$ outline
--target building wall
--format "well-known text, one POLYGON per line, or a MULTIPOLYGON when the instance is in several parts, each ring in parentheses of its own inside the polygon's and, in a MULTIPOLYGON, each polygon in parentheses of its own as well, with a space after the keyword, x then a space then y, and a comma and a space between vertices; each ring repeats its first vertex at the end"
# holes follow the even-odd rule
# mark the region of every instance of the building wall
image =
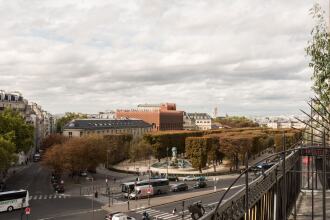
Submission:
POLYGON ((116 117, 117 119, 126 118, 130 118, 139 119, 144 121, 152 125, 152 129, 155 130, 159 130, 160 120, 160 113, 158 110, 150 111, 143 111, 125 110, 118 110, 116 113, 116 117))
POLYGON ((101 135, 120 134, 132 134, 133 138, 137 138, 143 136, 143 134, 150 132, 153 129, 149 128, 124 128, 120 129, 104 129, 94 130, 74 129, 64 129, 63 134, 64 136, 71 137, 79 137, 87 135, 91 135, 96 134, 101 135))

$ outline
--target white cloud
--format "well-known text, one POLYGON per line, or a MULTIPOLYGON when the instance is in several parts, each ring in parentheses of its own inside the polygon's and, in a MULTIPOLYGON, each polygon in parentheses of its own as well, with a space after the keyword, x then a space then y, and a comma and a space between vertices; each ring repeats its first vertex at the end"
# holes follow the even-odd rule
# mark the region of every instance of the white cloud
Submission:
POLYGON ((311 94, 310 72, 304 50, 313 24, 308 12, 313 3, 309 1, 293 0, 249 0, 223 0, 193 1, 187 0, 123 1, 117 0, 33 1, 14 0, 0 2, 0 88, 8 90, 20 90, 28 99, 36 101, 46 109, 54 113, 70 111, 93 112, 124 107, 132 107, 139 102, 176 102, 178 106, 188 111, 204 111, 211 112, 212 107, 219 106, 221 113, 238 114, 261 114, 294 113, 305 106, 304 102, 311 94))

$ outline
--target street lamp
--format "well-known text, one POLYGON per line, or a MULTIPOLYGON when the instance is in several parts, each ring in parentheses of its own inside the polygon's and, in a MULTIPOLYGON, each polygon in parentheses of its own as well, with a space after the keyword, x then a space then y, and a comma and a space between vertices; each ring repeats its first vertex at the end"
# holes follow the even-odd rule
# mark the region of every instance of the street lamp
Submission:
POLYGON ((106 180, 106 184, 108 197, 108 207, 110 207, 110 188, 108 178, 106 178, 105 182, 106 180))
POLYGON ((168 147, 166 147, 167 163, 167 172, 166 176, 168 179, 168 162, 169 164, 168 159, 168 147))

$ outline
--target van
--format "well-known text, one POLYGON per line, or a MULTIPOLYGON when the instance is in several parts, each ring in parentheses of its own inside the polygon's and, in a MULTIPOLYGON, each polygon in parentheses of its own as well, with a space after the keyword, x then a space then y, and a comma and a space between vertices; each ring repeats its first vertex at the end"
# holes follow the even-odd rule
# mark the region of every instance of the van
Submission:
POLYGON ((130 199, 137 199, 146 197, 154 195, 154 191, 152 186, 150 185, 146 185, 142 186, 137 186, 135 187, 133 192, 129 195, 130 199))

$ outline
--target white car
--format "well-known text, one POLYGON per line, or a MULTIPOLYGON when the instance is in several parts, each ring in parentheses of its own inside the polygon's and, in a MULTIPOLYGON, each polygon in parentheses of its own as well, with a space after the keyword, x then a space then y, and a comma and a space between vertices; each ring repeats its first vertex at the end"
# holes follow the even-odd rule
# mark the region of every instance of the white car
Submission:
POLYGON ((187 176, 183 178, 183 181, 194 181, 198 179, 194 176, 187 176))
POLYGON ((123 213, 120 213, 113 215, 111 220, 136 220, 135 218, 127 216, 127 215, 123 213))

